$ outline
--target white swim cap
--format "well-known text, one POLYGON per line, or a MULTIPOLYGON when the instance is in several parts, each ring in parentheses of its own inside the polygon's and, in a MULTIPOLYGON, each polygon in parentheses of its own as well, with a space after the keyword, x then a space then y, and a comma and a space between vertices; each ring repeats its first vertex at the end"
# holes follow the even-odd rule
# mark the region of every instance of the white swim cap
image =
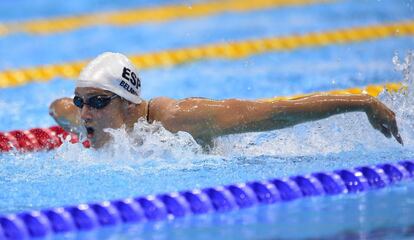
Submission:
POLYGON ((94 59, 84 68, 80 74, 78 81, 76 81, 76 87, 92 87, 110 91, 133 103, 139 103, 142 101, 140 97, 141 83, 138 77, 136 68, 125 55, 119 53, 105 52, 94 59))

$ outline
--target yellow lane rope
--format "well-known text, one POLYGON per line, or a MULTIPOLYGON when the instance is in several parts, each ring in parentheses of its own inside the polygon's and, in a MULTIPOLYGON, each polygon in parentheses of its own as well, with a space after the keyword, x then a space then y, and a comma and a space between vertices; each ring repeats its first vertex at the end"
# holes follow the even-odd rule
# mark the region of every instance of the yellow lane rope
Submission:
MULTIPOLYGON (((275 51, 286 51, 299 48, 323 46, 331 44, 344 44, 379 39, 389 37, 410 36, 414 36, 414 21, 409 21, 405 22, 399 22, 392 24, 368 26, 342 29, 318 33, 311 33, 281 37, 266 38, 228 43, 221 43, 166 51, 129 56, 133 63, 140 69, 146 69, 158 67, 170 66, 203 59, 226 58, 233 59, 242 58, 261 53, 275 51)), ((81 70, 88 61, 80 61, 61 64, 49 65, 22 69, 10 70, 0 72, 0 87, 7 87, 21 85, 35 80, 46 81, 56 77, 60 77, 72 79, 76 78, 81 70)))
POLYGON ((45 34, 73 30, 78 28, 99 25, 113 25, 120 26, 156 22, 163 22, 183 18, 198 17, 212 15, 224 12, 242 12, 251 11, 275 7, 292 6, 319 3, 331 2, 334 0, 241 0, 228 0, 218 1, 209 2, 187 5, 173 5, 150 8, 143 8, 114 12, 92 13, 85 15, 47 19, 35 20, 30 21, 5 24, 0 24, 0 36, 18 32, 22 32, 34 34, 45 34))
POLYGON ((396 92, 404 88, 404 85, 400 83, 386 83, 388 84, 380 85, 369 85, 365 87, 361 88, 352 88, 340 90, 336 90, 321 92, 316 92, 308 94, 300 94, 292 96, 281 96, 260 100, 265 102, 281 100, 293 100, 309 96, 316 94, 331 95, 335 94, 339 95, 360 94, 367 94, 376 97, 384 90, 390 92, 396 92))

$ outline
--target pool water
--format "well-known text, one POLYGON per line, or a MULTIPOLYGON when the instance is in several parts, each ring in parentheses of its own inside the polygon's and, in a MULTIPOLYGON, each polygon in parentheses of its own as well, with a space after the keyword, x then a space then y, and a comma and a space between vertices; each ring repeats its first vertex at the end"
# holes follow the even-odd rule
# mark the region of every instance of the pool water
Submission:
MULTIPOLYGON (((137 148, 123 130, 111 131, 115 143, 103 150, 96 151, 68 143, 53 151, 21 154, 17 152, 3 153, 0 157, 0 214, 138 196, 294 175, 410 159, 414 153, 413 110, 413 57, 408 53, 414 47, 414 37, 395 37, 350 44, 297 49, 293 51, 271 52, 236 60, 215 59, 192 62, 187 64, 141 71, 143 97, 149 99, 158 96, 180 98, 199 96, 216 99, 231 98, 253 99, 363 86, 374 84, 405 81, 408 88, 407 92, 391 95, 385 92, 379 97, 396 112, 404 146, 372 129, 364 113, 350 113, 277 131, 242 134, 218 138, 210 154, 204 153, 187 133, 172 134, 160 127, 138 122, 135 132, 145 143, 137 148)), ((322 31, 334 29, 411 20, 414 12, 414 1, 368 0, 364 1, 336 1, 329 3, 268 9, 238 13, 230 12, 198 18, 179 19, 174 21, 117 27, 113 26, 94 26, 55 34, 35 35, 20 33, 0 37, 0 70, 89 59, 104 51, 112 51, 133 54, 222 42, 322 31)), ((409 181, 383 189, 359 194, 330 197, 319 197, 278 204, 255 207, 226 213, 190 217, 160 222, 120 226, 74 235, 56 236, 56 238, 111 239, 193 239, 227 239, 231 238, 248 239, 413 239, 414 225, 414 185, 409 181)), ((45 82, 34 82, 21 86, 0 89, 0 131, 52 126, 54 122, 48 115, 48 106, 55 98, 73 95, 74 81, 60 78, 45 82)), ((19 1, 26 14, 20 13, 12 3, 0 3, 0 21, 7 22, 45 17, 65 16, 93 12, 180 3, 191 5, 201 1, 144 1, 119 3, 76 0, 41 8, 31 1, 19 1)), ((37 0, 36 4, 46 4, 45 0, 37 0)))
POLYGON ((414 228, 412 216, 414 212, 414 198, 412 193, 414 185, 410 183, 403 186, 397 186, 358 195, 350 195, 304 199, 292 202, 269 205, 260 205, 256 207, 229 212, 225 214, 213 214, 196 216, 189 218, 182 218, 167 222, 151 222, 135 225, 127 225, 85 233, 75 236, 89 239, 136 239, 145 239, 149 238, 160 239, 235 239, 353 239, 412 239, 414 235, 414 228))

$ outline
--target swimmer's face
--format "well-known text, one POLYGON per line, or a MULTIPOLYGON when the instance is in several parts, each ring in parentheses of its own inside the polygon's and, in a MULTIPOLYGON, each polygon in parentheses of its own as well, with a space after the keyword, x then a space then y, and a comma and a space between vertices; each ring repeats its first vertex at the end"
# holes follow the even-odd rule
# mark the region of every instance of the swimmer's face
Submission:
MULTIPOLYGON (((110 134, 102 131, 107 128, 117 129, 118 128, 125 124, 125 105, 124 101, 119 97, 114 97, 105 107, 98 109, 92 107, 86 104, 80 109, 80 117, 88 133, 87 137, 93 147, 98 148, 103 146, 110 138, 110 134)), ((95 96, 106 96, 110 97, 114 95, 113 93, 108 91, 95 88, 85 87, 83 88, 79 87, 75 89, 75 96, 82 98, 84 102, 88 102, 88 99, 95 96)))

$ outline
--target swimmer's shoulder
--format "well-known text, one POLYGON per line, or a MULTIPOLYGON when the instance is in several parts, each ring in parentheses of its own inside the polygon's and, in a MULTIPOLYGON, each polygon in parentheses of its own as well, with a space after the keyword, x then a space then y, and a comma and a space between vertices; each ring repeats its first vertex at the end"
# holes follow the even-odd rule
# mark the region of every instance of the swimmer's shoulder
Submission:
POLYGON ((177 101, 177 100, 171 98, 165 97, 157 97, 148 101, 148 118, 149 122, 158 121, 162 122, 171 114, 172 110, 171 108, 173 108, 177 101))
POLYGON ((148 101, 148 118, 149 122, 156 121, 165 122, 173 117, 176 112, 183 108, 189 107, 189 105, 193 105, 197 103, 198 100, 202 100, 207 98, 196 97, 192 97, 183 99, 176 99, 165 97, 157 97, 148 101))

